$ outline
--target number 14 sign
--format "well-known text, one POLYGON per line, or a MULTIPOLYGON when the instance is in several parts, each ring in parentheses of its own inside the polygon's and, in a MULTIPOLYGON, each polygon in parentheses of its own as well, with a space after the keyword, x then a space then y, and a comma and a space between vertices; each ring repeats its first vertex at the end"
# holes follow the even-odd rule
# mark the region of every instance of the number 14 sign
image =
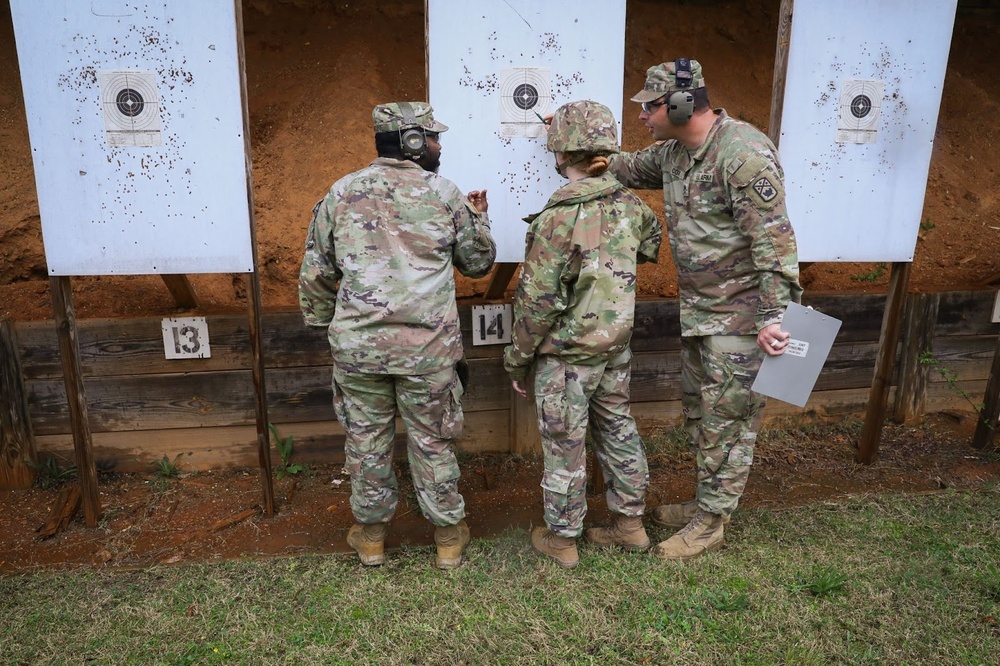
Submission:
POLYGON ((472 315, 473 345, 505 344, 511 342, 512 314, 512 304, 498 304, 496 305, 476 305, 472 307, 472 315))

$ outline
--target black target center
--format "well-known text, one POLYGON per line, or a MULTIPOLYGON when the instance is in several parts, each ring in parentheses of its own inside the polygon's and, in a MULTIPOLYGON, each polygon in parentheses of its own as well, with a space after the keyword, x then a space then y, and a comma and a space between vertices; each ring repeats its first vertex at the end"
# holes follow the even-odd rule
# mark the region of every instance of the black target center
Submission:
POLYGON ((133 89, 129 88, 124 88, 117 93, 116 100, 116 104, 119 111, 124 115, 130 117, 136 117, 141 113, 144 107, 144 101, 140 93, 133 89))
POLYGON ((522 83, 515 88, 513 95, 513 101, 521 110, 529 110, 536 106, 539 98, 537 89, 532 84, 522 83))
POLYGON ((850 108, 852 115, 857 118, 862 118, 868 115, 872 109, 872 101, 867 95, 861 94, 854 97, 851 103, 850 108))

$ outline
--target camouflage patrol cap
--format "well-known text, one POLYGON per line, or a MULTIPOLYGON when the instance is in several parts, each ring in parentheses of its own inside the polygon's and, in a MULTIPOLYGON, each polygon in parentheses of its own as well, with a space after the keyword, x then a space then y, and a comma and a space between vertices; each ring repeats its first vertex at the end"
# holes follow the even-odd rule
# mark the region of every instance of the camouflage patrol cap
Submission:
POLYGON ((608 107, 590 100, 584 100, 564 104, 556 110, 551 119, 547 134, 547 149, 552 152, 615 153, 619 151, 617 139, 617 124, 612 112, 608 107))
MULTIPOLYGON (((631 98, 632 101, 641 103, 654 101, 669 93, 682 89, 677 83, 675 62, 667 62, 648 68, 644 89, 631 98)), ((682 87, 688 90, 704 87, 705 83, 702 73, 702 68, 699 62, 695 60, 690 60, 691 81, 690 85, 682 87)))
POLYGON ((378 133, 383 132, 394 132, 418 126, 428 132, 440 133, 445 131, 449 128, 433 118, 433 108, 426 102, 393 102, 376 106, 372 112, 374 132, 378 133))

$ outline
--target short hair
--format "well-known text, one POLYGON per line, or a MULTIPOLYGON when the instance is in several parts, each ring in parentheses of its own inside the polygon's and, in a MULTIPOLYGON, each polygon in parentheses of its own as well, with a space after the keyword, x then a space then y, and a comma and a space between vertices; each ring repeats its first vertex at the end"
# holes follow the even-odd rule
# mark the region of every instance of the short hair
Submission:
POLYGON ((694 111, 700 111, 704 109, 710 109, 711 105, 709 99, 707 87, 702 87, 691 90, 691 92, 694 102, 694 111))
POLYGON ((393 131, 389 132, 379 132, 375 133, 375 145, 377 153, 379 157, 398 159, 402 159, 402 155, 399 132, 393 131))

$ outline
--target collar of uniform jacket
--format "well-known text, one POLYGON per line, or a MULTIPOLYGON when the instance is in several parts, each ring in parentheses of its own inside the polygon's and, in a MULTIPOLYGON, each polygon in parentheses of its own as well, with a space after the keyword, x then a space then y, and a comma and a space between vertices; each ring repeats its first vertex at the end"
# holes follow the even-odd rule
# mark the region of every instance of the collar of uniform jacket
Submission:
POLYGON ((420 165, 410 160, 402 160, 393 158, 379 157, 372 161, 371 166, 384 166, 398 168, 424 169, 420 165))
POLYGON ((546 210, 559 205, 568 204, 573 205, 600 198, 623 187, 610 173, 607 172, 598 177, 589 177, 567 183, 554 192, 541 212, 523 218, 525 222, 530 223, 546 210))

